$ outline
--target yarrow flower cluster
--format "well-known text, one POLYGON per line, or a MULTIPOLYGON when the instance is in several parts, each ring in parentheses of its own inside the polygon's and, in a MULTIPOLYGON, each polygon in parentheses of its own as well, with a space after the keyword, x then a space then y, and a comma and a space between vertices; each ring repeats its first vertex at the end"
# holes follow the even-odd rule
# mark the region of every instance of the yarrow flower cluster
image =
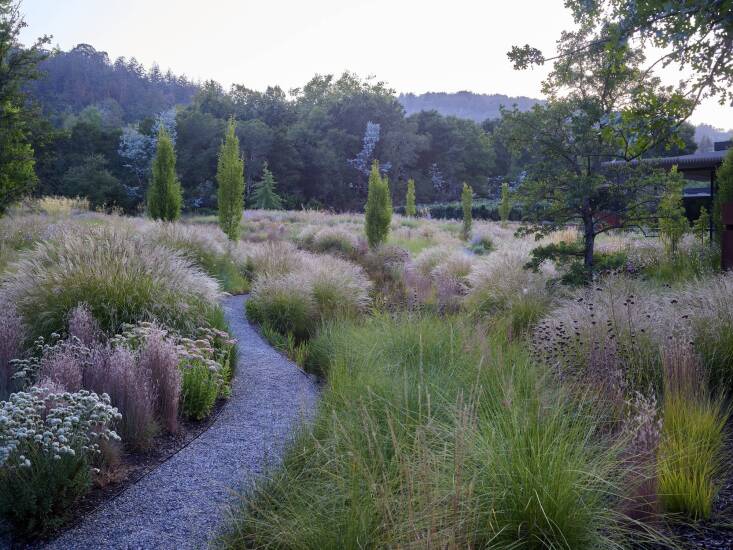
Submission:
POLYGON ((75 456, 79 453, 91 455, 100 453, 100 441, 119 440, 119 436, 109 426, 121 417, 117 409, 111 406, 108 394, 100 395, 84 390, 74 393, 53 393, 46 388, 34 387, 27 392, 13 393, 7 401, 0 402, 0 468, 30 468, 35 457, 44 456, 59 460, 65 455, 75 456))

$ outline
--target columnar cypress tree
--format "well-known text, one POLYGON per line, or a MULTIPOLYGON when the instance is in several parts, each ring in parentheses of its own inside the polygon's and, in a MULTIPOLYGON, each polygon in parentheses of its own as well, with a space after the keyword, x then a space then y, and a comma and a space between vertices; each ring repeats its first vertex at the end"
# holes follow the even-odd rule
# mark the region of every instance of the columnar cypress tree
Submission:
POLYGON ((463 212, 463 227, 462 232, 464 240, 467 240, 470 236, 472 225, 472 202, 473 192, 471 187, 464 182, 461 197, 463 212))
POLYGON ((174 221, 181 217, 182 193, 180 184, 177 179, 175 172, 176 159, 173 144, 164 126, 160 125, 156 153, 153 163, 151 184, 148 193, 148 209, 152 218, 167 221, 174 221))
POLYGON ((386 241, 390 227, 392 212, 392 205, 388 182, 386 178, 382 178, 380 174, 378 161, 374 161, 369 178, 367 203, 365 209, 365 229, 369 246, 375 248, 386 241))
POLYGON ((412 217, 416 216, 416 204, 415 187, 415 183, 414 179, 410 178, 407 183, 406 203, 405 210, 405 215, 412 217))
POLYGON ((262 178, 257 184, 253 194, 254 206, 258 209, 264 209, 273 210, 282 209, 282 201, 280 197, 276 192, 276 181, 266 162, 264 162, 262 178))
POLYGON ((220 150, 217 169, 219 222, 222 231, 232 240, 238 240, 239 231, 244 203, 244 162, 240 155, 239 141, 235 133, 235 125, 234 120, 230 119, 224 141, 220 150))
POLYGON ((509 186, 507 182, 502 183, 501 196, 501 201, 499 209, 499 212, 502 223, 504 224, 508 221, 511 207, 510 205, 509 192, 509 186))

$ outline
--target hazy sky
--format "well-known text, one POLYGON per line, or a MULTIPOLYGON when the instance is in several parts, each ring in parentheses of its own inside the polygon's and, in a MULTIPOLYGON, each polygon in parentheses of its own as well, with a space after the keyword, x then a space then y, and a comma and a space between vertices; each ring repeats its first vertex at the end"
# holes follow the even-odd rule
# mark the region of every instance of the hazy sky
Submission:
MULTIPOLYGON (((43 33, 53 35, 53 43, 66 50, 81 42, 107 52, 111 58, 134 56, 148 68, 153 62, 194 79, 215 79, 227 86, 236 82, 259 90, 276 83, 286 89, 303 85, 316 73, 340 73, 347 69, 364 77, 374 75, 400 92, 467 91, 538 97, 545 70, 514 71, 505 54, 513 45, 528 43, 550 52, 562 29, 571 27, 571 20, 561 0, 266 0, 24 0, 22 7, 29 25, 23 36, 26 42, 43 33)), ((707 122, 719 127, 733 128, 733 108, 709 100, 693 115, 693 122, 707 122)))

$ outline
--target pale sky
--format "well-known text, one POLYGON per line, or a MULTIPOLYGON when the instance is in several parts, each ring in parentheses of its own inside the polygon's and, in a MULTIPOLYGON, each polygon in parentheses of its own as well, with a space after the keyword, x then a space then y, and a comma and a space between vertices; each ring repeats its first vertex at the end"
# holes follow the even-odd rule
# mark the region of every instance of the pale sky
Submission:
MULTIPOLYGON (((286 89, 304 85, 315 73, 326 74, 349 70, 363 77, 372 75, 400 92, 459 91, 540 97, 540 83, 547 70, 514 71, 505 54, 514 45, 529 43, 550 54, 561 31, 571 27, 571 19, 561 0, 268 0, 23 0, 22 8, 29 26, 22 35, 26 43, 42 33, 53 35, 53 44, 67 50, 79 43, 88 43, 111 56, 135 57, 148 68, 153 62, 196 80, 216 79, 226 87, 235 82, 257 90, 277 84, 286 89)), ((691 118, 694 123, 706 122, 722 128, 733 128, 733 109, 708 99, 691 118)))

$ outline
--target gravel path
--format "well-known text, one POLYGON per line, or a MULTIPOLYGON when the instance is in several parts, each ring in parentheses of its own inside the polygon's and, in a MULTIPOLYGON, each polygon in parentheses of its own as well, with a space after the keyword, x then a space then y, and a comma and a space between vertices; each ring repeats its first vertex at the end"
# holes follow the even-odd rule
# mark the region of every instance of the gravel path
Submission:
POLYGON ((226 298, 223 305, 232 334, 238 341, 238 365, 232 388, 232 396, 213 425, 197 439, 151 473, 113 500, 108 502, 77 526, 45 547, 51 549, 177 549, 205 547, 225 516, 226 507, 235 498, 235 492, 249 483, 268 465, 279 460, 286 442, 299 421, 312 417, 317 399, 317 385, 294 364, 272 349, 244 319, 244 296, 226 298))

